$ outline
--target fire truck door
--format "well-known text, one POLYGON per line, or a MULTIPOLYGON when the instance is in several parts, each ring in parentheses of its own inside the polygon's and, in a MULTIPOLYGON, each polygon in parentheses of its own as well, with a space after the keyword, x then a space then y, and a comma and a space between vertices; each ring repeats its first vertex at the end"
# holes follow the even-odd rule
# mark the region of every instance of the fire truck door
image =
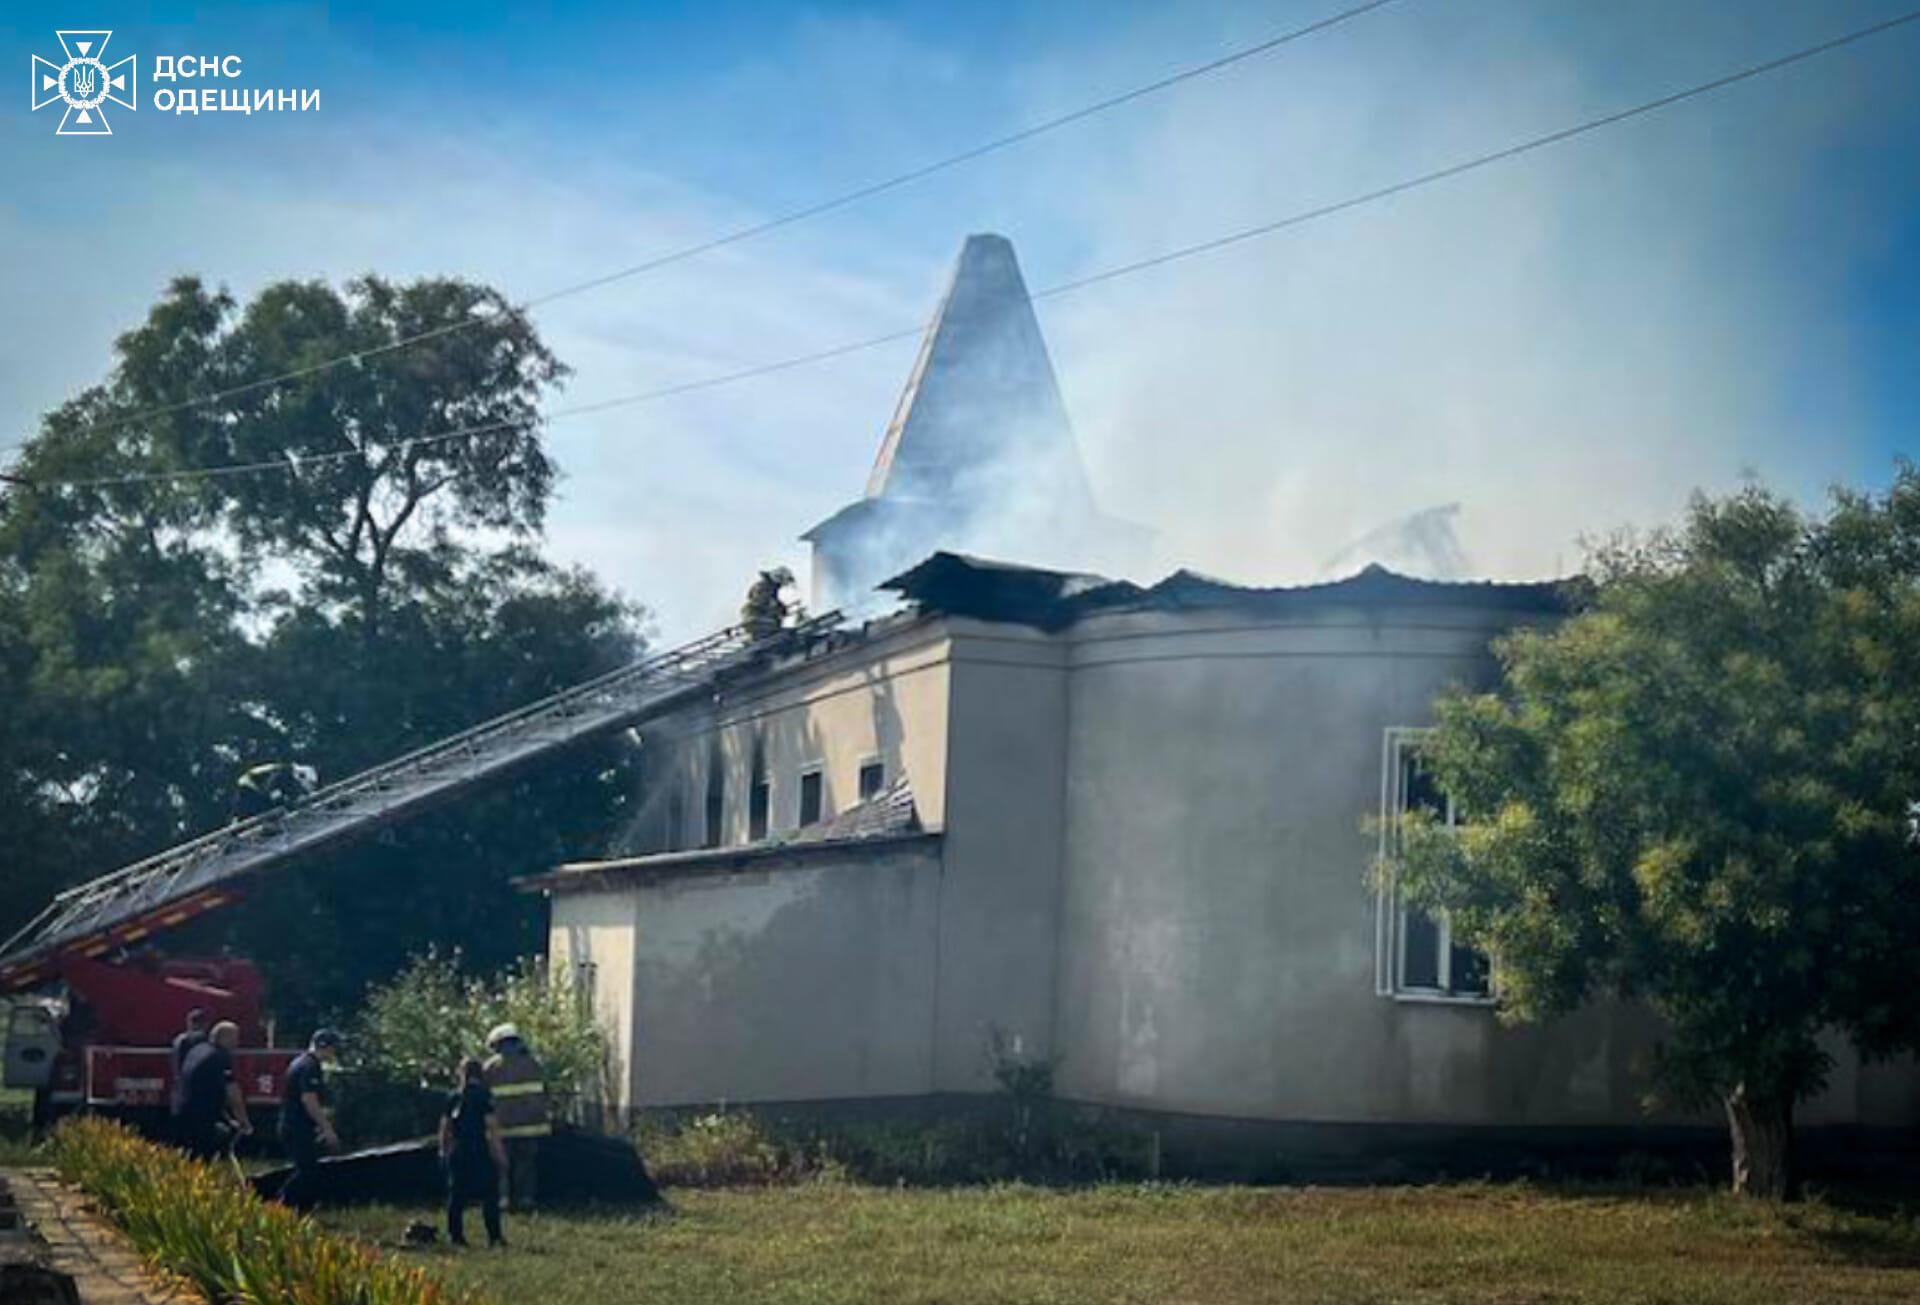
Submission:
POLYGON ((11 1007, 6 1032, 3 1073, 0 1081, 6 1088, 27 1089, 45 1088, 52 1083, 55 1059, 60 1049, 59 1033, 53 1012, 38 1004, 16 1004, 11 1007))

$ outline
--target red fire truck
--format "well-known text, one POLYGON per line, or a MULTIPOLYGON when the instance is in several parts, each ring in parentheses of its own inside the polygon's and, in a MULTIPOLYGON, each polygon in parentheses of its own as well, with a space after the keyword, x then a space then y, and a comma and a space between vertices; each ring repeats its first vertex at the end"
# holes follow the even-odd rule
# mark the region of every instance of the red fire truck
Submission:
POLYGON ((278 1107, 285 1073, 298 1051, 276 1047, 262 1013, 263 980, 252 962, 227 958, 166 958, 149 954, 108 961, 69 954, 59 961, 61 997, 17 999, 11 1011, 5 1049, 4 1085, 34 1091, 36 1123, 80 1110, 114 1114, 144 1128, 156 1128, 166 1119, 175 1073, 170 1045, 194 1007, 207 1011, 209 1024, 226 1019, 240 1027, 235 1073, 252 1111, 270 1112, 278 1107))

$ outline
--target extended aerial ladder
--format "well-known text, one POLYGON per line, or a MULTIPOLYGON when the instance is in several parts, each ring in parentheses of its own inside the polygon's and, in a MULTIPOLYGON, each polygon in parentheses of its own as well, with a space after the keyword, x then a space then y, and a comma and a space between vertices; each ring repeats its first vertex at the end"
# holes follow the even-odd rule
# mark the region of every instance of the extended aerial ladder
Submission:
POLYGON ((222 828, 60 893, 42 913, 0 947, 0 994, 24 991, 56 977, 62 955, 92 958, 139 942, 237 899, 239 882, 369 832, 570 745, 681 706, 715 689, 729 673, 784 650, 804 646, 838 624, 838 613, 829 613, 757 640, 741 625, 631 664, 328 786, 270 812, 222 828))

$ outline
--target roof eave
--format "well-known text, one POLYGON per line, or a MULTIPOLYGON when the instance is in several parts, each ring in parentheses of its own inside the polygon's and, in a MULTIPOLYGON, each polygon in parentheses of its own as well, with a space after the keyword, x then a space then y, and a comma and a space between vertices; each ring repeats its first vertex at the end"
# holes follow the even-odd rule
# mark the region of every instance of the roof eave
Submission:
POLYGON ((628 884, 728 871, 788 862, 811 861, 894 850, 917 844, 938 843, 943 836, 940 830, 914 830, 846 839, 801 841, 789 840, 741 846, 654 854, 610 860, 567 863, 547 873, 519 878, 512 882, 519 891, 563 894, 610 888, 628 884))

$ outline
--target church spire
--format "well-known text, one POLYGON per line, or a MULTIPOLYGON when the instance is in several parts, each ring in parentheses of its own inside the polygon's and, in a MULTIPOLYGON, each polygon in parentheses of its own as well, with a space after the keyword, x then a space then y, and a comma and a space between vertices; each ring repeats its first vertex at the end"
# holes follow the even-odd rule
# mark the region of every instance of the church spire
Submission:
POLYGON ((1038 481, 1027 488, 1063 498, 1075 508, 1091 504, 1088 483, 1040 329, 1011 242, 997 234, 976 234, 965 240, 947 291, 923 338, 921 349, 885 435, 866 487, 866 498, 966 499, 1011 476, 1038 481))

